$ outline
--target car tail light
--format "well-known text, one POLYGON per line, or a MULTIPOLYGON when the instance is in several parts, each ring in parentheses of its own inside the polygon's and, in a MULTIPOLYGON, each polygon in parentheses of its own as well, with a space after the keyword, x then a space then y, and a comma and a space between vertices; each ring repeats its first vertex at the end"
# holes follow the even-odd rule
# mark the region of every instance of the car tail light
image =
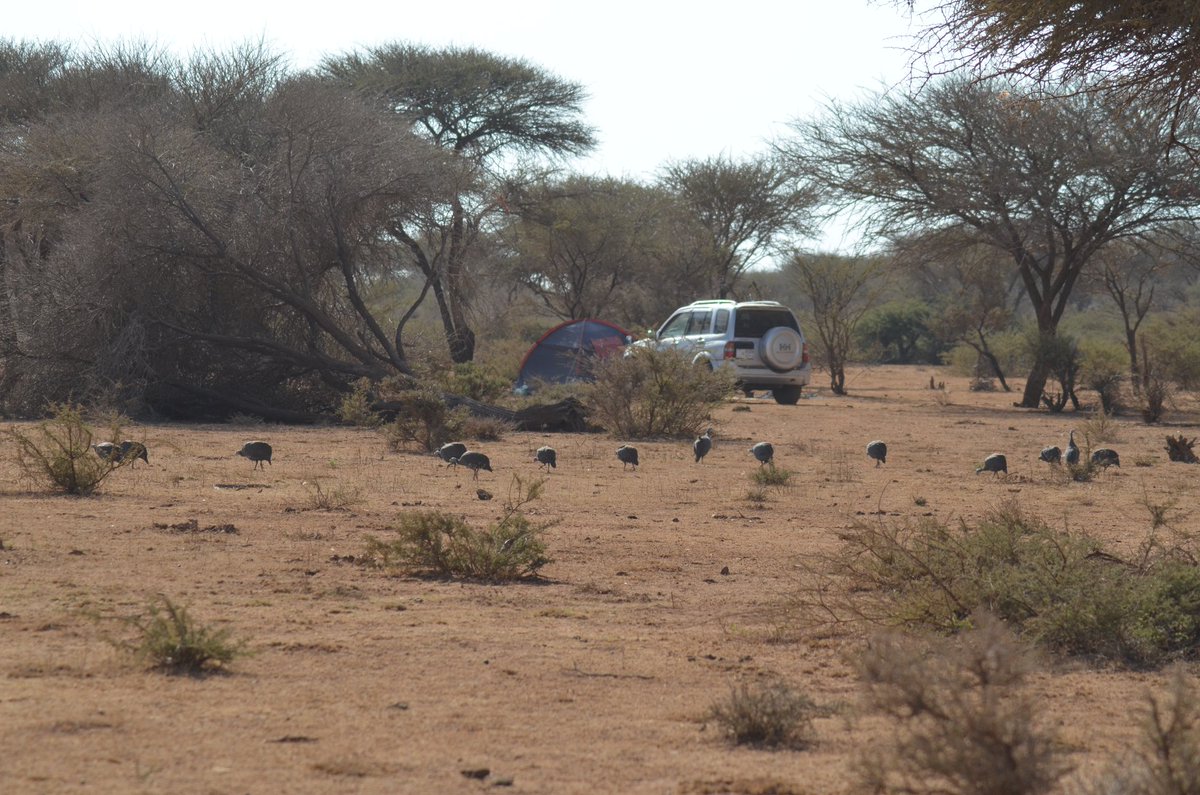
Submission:
POLYGON ((736 357, 735 345, 733 341, 727 341, 724 347, 723 358, 728 360, 736 357))
POLYGON ((802 365, 806 365, 810 363, 810 359, 807 341, 802 346, 802 365))

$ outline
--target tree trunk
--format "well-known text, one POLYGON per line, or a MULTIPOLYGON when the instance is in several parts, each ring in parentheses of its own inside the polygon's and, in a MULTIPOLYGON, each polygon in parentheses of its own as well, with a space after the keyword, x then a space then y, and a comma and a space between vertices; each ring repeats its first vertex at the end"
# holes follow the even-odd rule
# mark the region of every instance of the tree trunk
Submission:
POLYGON ((1126 324, 1126 342, 1130 360, 1130 374, 1132 387, 1135 395, 1140 396, 1142 391, 1141 386, 1141 372, 1139 364, 1137 351, 1136 332, 1126 324))
POLYGON ((1040 360, 1035 362, 1026 382, 1025 388, 1020 402, 1013 404, 1018 407, 1029 408, 1037 408, 1041 403, 1041 399, 1049 374, 1049 368, 1047 364, 1040 360))

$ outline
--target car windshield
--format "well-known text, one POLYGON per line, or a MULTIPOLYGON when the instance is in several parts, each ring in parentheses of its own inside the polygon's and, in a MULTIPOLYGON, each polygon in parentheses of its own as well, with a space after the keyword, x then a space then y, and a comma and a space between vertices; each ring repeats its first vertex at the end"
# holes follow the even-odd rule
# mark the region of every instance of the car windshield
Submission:
POLYGON ((767 331, 774 327, 783 326, 799 331, 799 326, 794 316, 789 310, 782 308, 739 308, 736 314, 734 337, 742 337, 761 338, 767 331))

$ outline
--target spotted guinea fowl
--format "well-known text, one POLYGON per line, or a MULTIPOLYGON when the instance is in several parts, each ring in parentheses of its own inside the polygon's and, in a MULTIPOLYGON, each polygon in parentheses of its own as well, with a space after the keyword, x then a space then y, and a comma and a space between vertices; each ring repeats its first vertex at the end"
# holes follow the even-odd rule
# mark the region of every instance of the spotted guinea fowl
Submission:
POLYGON ((1003 471, 1007 476, 1007 463, 1005 455, 997 453, 987 456, 982 465, 975 470, 976 474, 986 471, 991 472, 995 475, 1003 471))
POLYGON ((139 459, 143 460, 148 466, 148 452, 146 446, 140 442, 129 440, 123 440, 120 444, 119 452, 121 461, 129 460, 132 466, 134 462, 139 459))
POLYGON ((439 457, 448 464, 454 459, 459 457, 467 452, 467 447, 464 443, 456 442, 443 444, 435 453, 439 457))
POLYGON ((535 455, 535 459, 539 464, 541 469, 543 467, 547 469, 556 468, 556 452, 552 447, 546 446, 542 446, 537 449, 535 455))
POLYGON ((887 447, 886 443, 880 440, 876 440, 869 443, 865 449, 869 458, 876 460, 876 467, 886 463, 887 447))
POLYGON ((1091 459, 1092 464, 1103 467, 1106 469, 1110 466, 1115 466, 1120 467, 1120 460, 1117 452, 1109 448, 1100 448, 1092 452, 1091 459))
POLYGON ((1039 455, 1040 460, 1055 465, 1061 464, 1062 456, 1062 452, 1058 446, 1047 446, 1042 449, 1039 455))
POLYGON ((91 446, 99 458, 103 460, 112 463, 116 463, 120 461, 120 448, 115 444, 111 442, 101 442, 91 446))
POLYGON ((617 457, 623 464, 623 470, 631 465, 636 469, 639 464, 638 449, 629 445, 623 445, 616 450, 617 457))
POLYGON ((262 468, 265 469, 262 465, 264 461, 268 464, 271 464, 272 454, 272 449, 271 445, 264 441, 252 441, 244 443, 242 447, 236 454, 246 458, 254 463, 254 469, 262 468))
POLYGON ((695 456, 695 462, 700 463, 710 451, 712 447, 712 436, 713 430, 710 426, 706 431, 705 435, 697 437, 693 443, 693 449, 695 456))
POLYGON ((473 479, 478 479, 478 474, 481 469, 492 472, 488 456, 482 453, 474 451, 466 451, 461 455, 456 457, 449 462, 453 466, 461 465, 473 471, 473 479))
POLYGON ((1078 465, 1080 457, 1080 450, 1074 441, 1074 431, 1072 430, 1069 435, 1069 439, 1064 457, 1066 464, 1071 465, 1078 465))
POLYGON ((760 466, 767 465, 773 465, 774 448, 769 442, 759 442, 750 448, 751 454, 760 462, 760 466))

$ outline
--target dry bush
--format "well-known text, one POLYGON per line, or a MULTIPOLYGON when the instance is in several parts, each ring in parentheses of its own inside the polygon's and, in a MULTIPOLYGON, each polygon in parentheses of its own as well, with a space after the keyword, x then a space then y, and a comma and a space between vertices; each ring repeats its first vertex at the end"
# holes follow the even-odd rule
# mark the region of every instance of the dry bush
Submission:
POLYGON ((462 418, 461 427, 461 437, 478 441, 497 441, 503 439, 506 434, 513 431, 513 423, 499 418, 470 416, 462 418))
POLYGON ((1200 795, 1200 702, 1194 685, 1182 668, 1175 668, 1167 693, 1160 697, 1147 693, 1142 724, 1142 736, 1130 758, 1125 758, 1081 787, 1083 795, 1200 795))
POLYGON ((1113 419, 1111 413, 1100 411, 1092 414, 1090 418, 1082 424, 1083 435, 1085 443, 1085 449, 1089 451, 1104 445, 1121 441, 1119 424, 1113 419))
POLYGON ((526 516, 522 509, 541 496, 544 481, 536 480, 527 484, 518 476, 514 476, 502 518, 485 529, 475 529, 458 517, 436 510, 408 512, 401 516, 395 540, 385 541, 372 537, 367 538, 363 561, 380 568, 418 574, 496 582, 535 578, 542 567, 550 562, 542 536, 555 522, 535 523, 526 516))
POLYGON ((1034 795, 1051 792, 1068 770, 1059 753, 1054 735, 1040 713, 1037 701, 1021 688, 1030 664, 1026 648, 997 620, 982 615, 973 622, 979 627, 954 639, 923 642, 896 634, 875 637, 859 661, 869 704, 889 717, 894 730, 890 741, 866 752, 862 770, 868 788, 877 793, 953 793, 961 795, 1034 795))
POLYGON ((5 432, 13 443, 18 466, 27 478, 43 484, 51 490, 73 495, 87 495, 93 493, 115 469, 132 464, 135 459, 131 457, 121 460, 105 460, 98 457, 92 447, 94 436, 92 429, 83 421, 81 408, 70 404, 60 404, 51 407, 55 415, 51 419, 41 422, 34 433, 26 433, 12 426, 5 432))
POLYGON ((175 604, 166 596, 161 594, 148 604, 144 612, 127 620, 137 631, 137 638, 117 644, 146 662, 152 667, 169 673, 197 675, 222 669, 237 657, 248 654, 245 642, 232 640, 229 628, 216 629, 200 623, 190 616, 186 608, 175 604))
POLYGON ((803 749, 811 745, 815 739, 812 720, 819 710, 811 699, 795 690, 783 680, 773 679, 764 683, 743 685, 733 688, 726 699, 712 706, 707 715, 734 744, 773 748, 803 749))
POLYGON ((311 487, 307 507, 312 510, 321 510, 330 511, 345 510, 365 502, 361 489, 354 487, 345 487, 336 485, 329 489, 324 488, 316 478, 305 484, 311 487))
POLYGON ((589 419, 616 436, 627 439, 639 439, 659 437, 680 438, 694 437, 711 424, 710 413, 734 392, 734 378, 726 368, 711 369, 691 363, 689 359, 672 350, 658 351, 646 348, 631 349, 631 355, 609 357, 596 363, 593 372, 595 380, 585 392, 589 419))

